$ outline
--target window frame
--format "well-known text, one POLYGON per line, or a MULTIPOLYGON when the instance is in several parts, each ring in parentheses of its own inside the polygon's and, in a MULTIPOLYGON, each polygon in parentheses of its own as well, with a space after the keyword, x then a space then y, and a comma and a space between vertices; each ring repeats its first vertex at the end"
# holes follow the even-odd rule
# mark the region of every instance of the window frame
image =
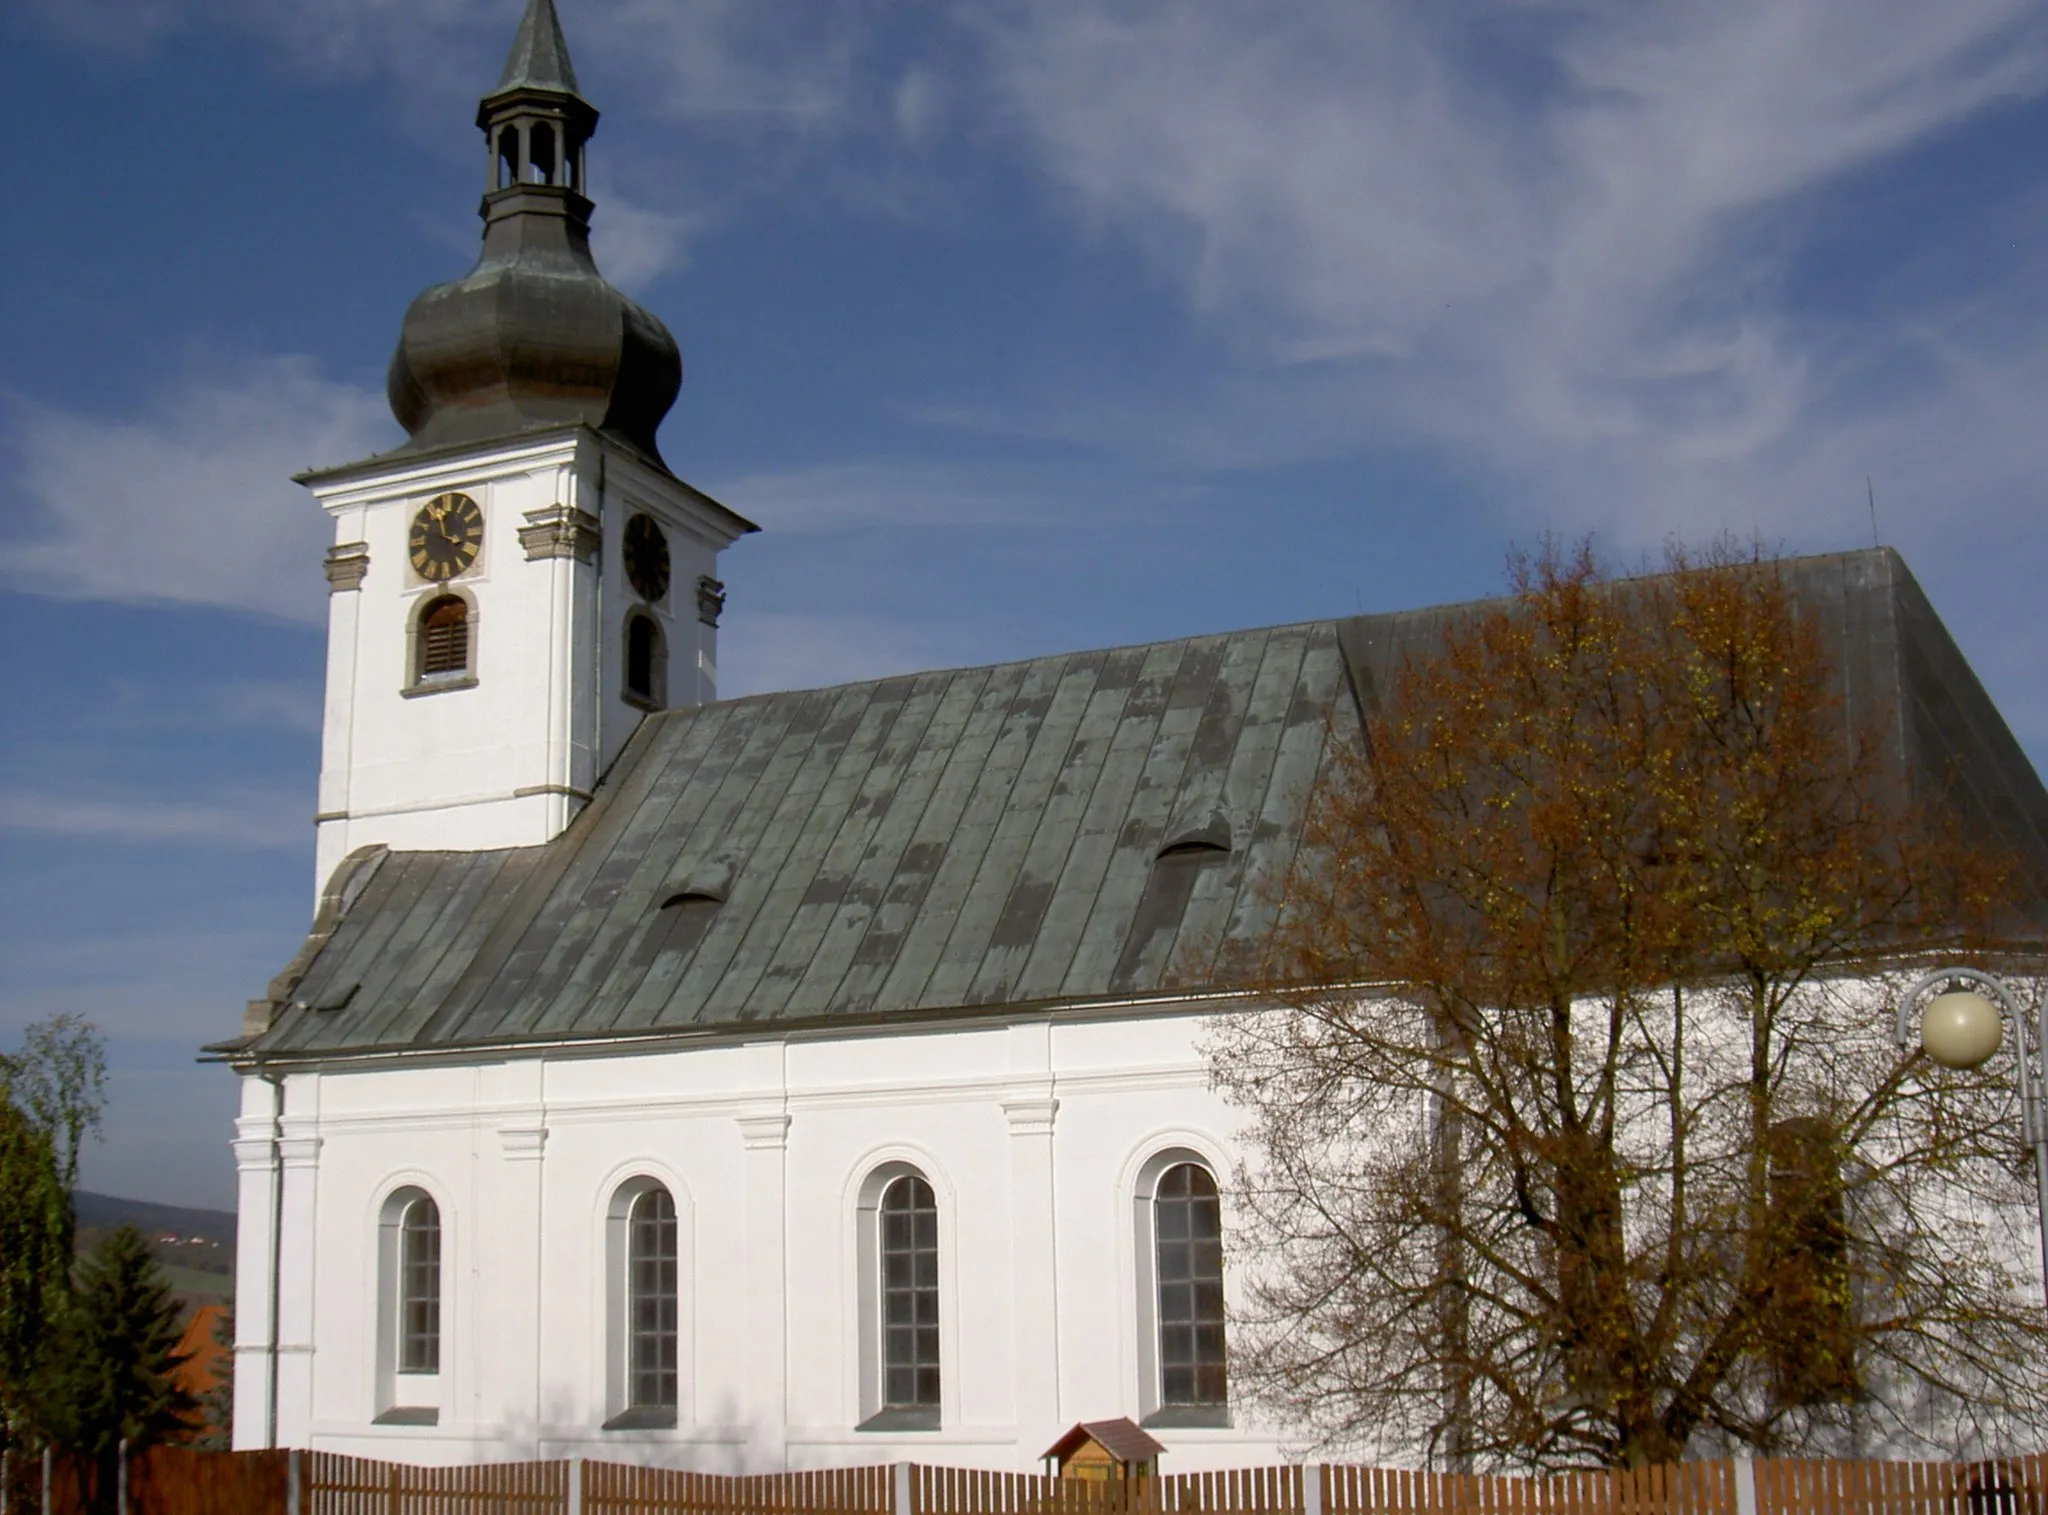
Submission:
POLYGON ((477 687, 480 631, 480 615, 474 596, 452 583, 425 586, 408 612, 407 625, 405 678, 400 691, 409 698, 477 687), (438 608, 452 603, 464 607, 464 662, 459 670, 426 671, 427 639, 426 621, 438 608))
POLYGON ((936 1432, 954 1419, 955 1308, 957 1299, 950 1246, 951 1192, 936 1168, 920 1157, 888 1159, 865 1169, 854 1197, 855 1299, 853 1303, 859 1432, 936 1432), (921 1181, 930 1195, 933 1232, 931 1283, 937 1342, 936 1403, 890 1404, 888 1390, 888 1323, 886 1318, 885 1201, 902 1180, 921 1181))
POLYGON ((1134 1170, 1128 1191, 1131 1205, 1131 1272, 1138 1405, 1141 1425, 1172 1428, 1231 1427, 1231 1394, 1227 1366, 1229 1275, 1226 1241, 1222 1275, 1226 1355, 1223 1399, 1219 1401, 1169 1402, 1166 1397, 1159 1247, 1159 1190, 1168 1175, 1183 1165, 1203 1170, 1216 1189, 1219 1239, 1227 1234, 1227 1187, 1222 1176, 1223 1167, 1210 1153, 1181 1141, 1153 1149, 1134 1170))
POLYGON ((646 605, 634 605, 624 615, 619 649, 620 661, 619 671, 621 696, 628 704, 647 711, 666 710, 669 665, 668 637, 659 617, 646 605), (651 640, 648 658, 648 682, 644 689, 635 687, 632 677, 634 669, 634 637, 637 629, 643 626, 651 640))
POLYGON ((694 1216, 689 1194, 673 1174, 642 1169, 609 1183, 603 1211, 602 1263, 603 1375, 606 1431, 666 1431, 682 1423, 688 1414, 693 1388, 692 1271, 694 1216), (635 1213, 642 1201, 657 1191, 667 1195, 673 1213, 674 1259, 673 1327, 675 1371, 673 1404, 637 1403, 634 1314, 635 1213))
POLYGON ((436 1192, 415 1178, 395 1184, 380 1202, 377 1219, 376 1297, 372 1317, 376 1323, 376 1379, 374 1421, 381 1425, 434 1425, 439 1422, 450 1359, 449 1325, 454 1316, 449 1299, 451 1231, 447 1207, 436 1192), (416 1238, 425 1233, 413 1224, 421 1206, 431 1207, 434 1236, 431 1367, 423 1366, 413 1350, 412 1308, 418 1301, 413 1291, 423 1264, 412 1254, 416 1238))

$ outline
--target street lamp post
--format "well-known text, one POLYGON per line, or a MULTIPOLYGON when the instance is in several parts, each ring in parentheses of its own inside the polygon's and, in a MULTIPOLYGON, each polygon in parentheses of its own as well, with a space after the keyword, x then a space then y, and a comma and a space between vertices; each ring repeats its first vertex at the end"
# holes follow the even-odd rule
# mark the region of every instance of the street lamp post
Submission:
POLYGON ((2019 1073, 2023 1134, 2034 1155, 2043 1269, 2044 1299, 2048 1299, 2048 1003, 2037 1003, 2031 1046, 2022 1008, 2009 987, 1995 976, 1967 967, 1936 971, 1913 984, 1900 999, 1895 1030, 1899 1046, 1909 1051, 1917 1044, 1942 1066, 1963 1070, 1979 1066, 1996 1053, 2003 1039, 2003 1022, 2010 1021, 2019 1073), (1912 1025, 1913 1011, 1924 1000, 1918 1029, 1912 1025))

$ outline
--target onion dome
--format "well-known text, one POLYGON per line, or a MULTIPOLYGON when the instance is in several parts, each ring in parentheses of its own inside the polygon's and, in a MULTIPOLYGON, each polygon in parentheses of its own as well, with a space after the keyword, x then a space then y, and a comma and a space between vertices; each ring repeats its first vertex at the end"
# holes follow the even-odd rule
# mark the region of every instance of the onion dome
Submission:
POLYGON ((600 429, 661 463, 655 433, 681 388, 681 357, 676 343, 662 321, 604 281, 593 262, 588 239, 592 203, 585 195, 585 149, 599 114, 580 94, 552 0, 529 0, 501 81, 480 103, 477 121, 491 148, 492 176, 479 211, 485 224, 480 260, 465 278, 426 289, 408 310, 387 377, 388 403, 411 437, 403 451, 507 439, 521 432, 581 423, 600 429))

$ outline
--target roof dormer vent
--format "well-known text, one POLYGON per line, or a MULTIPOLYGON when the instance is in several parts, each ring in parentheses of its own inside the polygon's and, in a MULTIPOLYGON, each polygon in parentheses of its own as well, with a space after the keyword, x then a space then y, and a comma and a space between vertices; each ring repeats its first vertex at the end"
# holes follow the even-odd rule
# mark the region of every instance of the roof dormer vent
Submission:
POLYGON ((1198 823, 1182 825, 1170 833, 1155 855, 1158 862, 1172 859, 1191 861, 1214 860, 1228 855, 1231 850, 1231 834, 1227 818, 1218 810, 1213 810, 1198 823))
POLYGON ((731 858, 721 856, 686 866, 660 891, 660 908, 664 910, 693 905, 722 905, 728 897, 736 870, 731 858))

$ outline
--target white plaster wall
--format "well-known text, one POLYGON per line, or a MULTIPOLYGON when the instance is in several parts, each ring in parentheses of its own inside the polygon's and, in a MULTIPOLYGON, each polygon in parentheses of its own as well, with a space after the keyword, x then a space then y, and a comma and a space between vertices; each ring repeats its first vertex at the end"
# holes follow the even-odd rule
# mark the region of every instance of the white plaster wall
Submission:
MULTIPOLYGON (((741 1471, 911 1461, 1025 1470, 1067 1424, 1143 1411, 1133 1181, 1142 1161, 1165 1146, 1198 1150, 1216 1163, 1229 1217, 1231 1112, 1208 1088, 1193 1014, 699 1046, 646 1054, 568 1055, 293 1076, 286 1080, 284 1124, 297 1144, 286 1164, 282 1338, 288 1348, 278 1410, 280 1443, 432 1464, 567 1454, 741 1471), (930 1179, 941 1207, 942 1425, 933 1432, 862 1433, 854 1206, 862 1177, 887 1160, 913 1161, 930 1179), (619 1183, 644 1174, 667 1184, 678 1202, 683 1259, 682 1402, 674 1430, 604 1431, 610 1368, 605 1306, 605 1207, 619 1183), (378 1426, 376 1232, 380 1203, 401 1183, 423 1186, 440 1202, 444 1232, 441 1415, 436 1426, 378 1426)), ((267 1291, 269 1089, 252 1078, 245 1118, 241 1297, 254 1305, 267 1291)), ((1278 1460, 1277 1438, 1238 1412, 1232 1428, 1162 1430, 1168 1472, 1278 1460)), ((260 1445, 265 1432, 262 1310, 244 1310, 237 1444, 260 1445)))
POLYGON ((532 442, 423 463, 408 459, 319 488, 319 500, 335 521, 335 543, 365 543, 369 566, 359 587, 332 593, 315 891, 350 851, 373 842, 401 849, 474 849, 539 844, 560 833, 644 715, 621 696, 623 624, 637 602, 623 572, 625 521, 643 509, 664 524, 673 569, 668 594, 649 606, 668 644, 668 706, 715 699, 716 631, 697 617, 698 576, 716 576, 718 551, 730 541, 731 521, 704 506, 694 492, 588 432, 573 431, 532 442), (449 489, 472 495, 484 512, 484 539, 474 566, 443 585, 418 579, 408 561, 409 526, 420 503, 449 489), (421 604, 451 590, 470 600, 473 685, 411 694, 412 625, 421 604), (602 542, 593 563, 565 556, 529 560, 519 538, 526 514, 560 504, 597 518, 602 542))

